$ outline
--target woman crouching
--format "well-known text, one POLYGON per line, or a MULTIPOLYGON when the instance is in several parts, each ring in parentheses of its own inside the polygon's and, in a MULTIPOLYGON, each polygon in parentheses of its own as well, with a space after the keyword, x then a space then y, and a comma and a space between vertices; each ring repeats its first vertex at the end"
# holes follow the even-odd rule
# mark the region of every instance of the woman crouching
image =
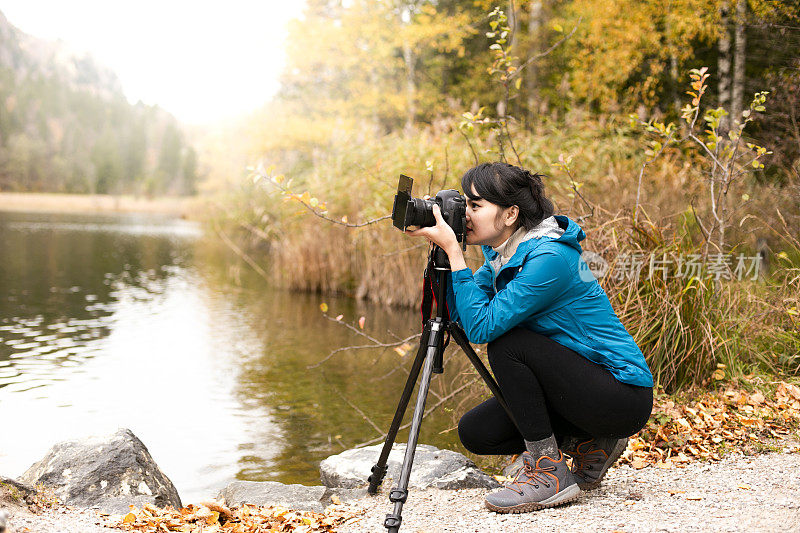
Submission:
POLYGON ((478 455, 522 454, 523 466, 504 488, 486 496, 486 507, 499 513, 524 512, 561 505, 576 498, 582 489, 596 489, 606 472, 626 448, 628 438, 643 427, 651 414, 653 377, 639 348, 619 320, 606 295, 581 258, 584 231, 566 216, 553 216, 553 203, 545 197, 541 176, 505 163, 488 163, 473 167, 461 179, 467 202, 466 244, 482 245, 486 262, 473 274, 467 267, 455 234, 434 205, 436 225, 407 231, 408 235, 425 237, 445 250, 451 266, 448 300, 451 318, 460 323, 472 343, 488 343, 488 360, 516 425, 494 397, 469 410, 459 421, 459 436, 465 448, 478 455), (573 458, 572 470, 566 463, 565 454, 573 458))

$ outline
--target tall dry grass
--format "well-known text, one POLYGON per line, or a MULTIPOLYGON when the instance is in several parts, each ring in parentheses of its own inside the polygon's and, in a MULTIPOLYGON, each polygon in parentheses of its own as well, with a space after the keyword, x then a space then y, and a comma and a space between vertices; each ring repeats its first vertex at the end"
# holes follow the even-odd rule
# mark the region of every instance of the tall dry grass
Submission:
MULTIPOLYGON (((736 182, 729 191, 731 201, 730 253, 766 253, 770 258, 770 271, 758 281, 719 281, 671 276, 666 281, 644 275, 634 282, 606 277, 601 281, 618 315, 643 350, 659 385, 670 391, 693 385, 705 385, 758 371, 800 373, 800 335, 797 322, 800 247, 795 237, 800 229, 800 195, 796 186, 778 187, 749 179, 736 182)), ((707 218, 707 186, 703 174, 703 162, 693 150, 672 149, 648 167, 639 191, 638 178, 642 163, 640 140, 625 122, 610 119, 602 122, 584 120, 562 126, 544 126, 536 136, 518 132, 521 165, 550 174, 545 185, 560 214, 581 219, 588 236, 583 247, 600 254, 612 266, 624 254, 636 253, 677 258, 700 251, 704 239, 697 220, 707 218), (562 153, 571 156, 570 176, 552 166, 562 153), (641 199, 635 223, 632 216, 636 197, 641 199)), ((416 306, 420 297, 420 282, 427 249, 391 227, 389 220, 349 229, 315 216, 295 201, 286 201, 268 185, 243 190, 226 219, 229 227, 249 228, 240 232, 251 250, 264 249, 261 259, 276 283, 294 290, 345 294, 391 305, 416 306)), ((327 203, 326 217, 361 222, 389 214, 399 173, 415 176, 415 196, 456 187, 463 171, 474 164, 473 153, 455 129, 433 127, 409 136, 397 134, 356 144, 349 136, 332 142, 326 150, 315 153, 315 160, 281 170, 294 179, 288 186, 298 194, 305 191, 327 203)), ((475 141, 473 148, 486 160, 494 160, 490 142, 475 141)), ((471 250, 467 262, 475 268, 482 262, 477 250, 471 250)))

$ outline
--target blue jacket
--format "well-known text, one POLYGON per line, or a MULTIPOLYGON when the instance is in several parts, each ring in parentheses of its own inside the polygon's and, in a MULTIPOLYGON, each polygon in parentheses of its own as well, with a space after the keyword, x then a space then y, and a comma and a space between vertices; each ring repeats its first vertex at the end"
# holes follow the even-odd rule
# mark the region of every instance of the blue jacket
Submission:
POLYGON ((498 254, 488 246, 482 246, 486 262, 474 274, 467 268, 453 272, 448 296, 451 318, 461 323, 471 343, 489 343, 514 327, 521 326, 548 337, 607 369, 621 382, 641 386, 653 386, 653 378, 642 353, 615 313, 605 292, 591 273, 581 257, 582 250, 579 242, 587 237, 577 223, 564 216, 555 216, 556 220, 564 232, 559 238, 547 237, 534 238, 520 243, 515 253, 499 271, 495 272, 491 262, 498 254))

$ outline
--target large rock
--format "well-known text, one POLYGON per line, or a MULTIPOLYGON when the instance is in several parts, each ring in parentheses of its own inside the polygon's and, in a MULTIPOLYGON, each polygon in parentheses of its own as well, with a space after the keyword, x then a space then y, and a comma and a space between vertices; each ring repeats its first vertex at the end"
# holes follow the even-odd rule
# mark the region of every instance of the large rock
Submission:
POLYGON ((219 493, 218 499, 230 507, 248 504, 263 506, 280 506, 295 510, 302 510, 320 512, 337 499, 344 502, 366 496, 366 489, 334 489, 322 486, 306 486, 294 484, 290 485, 269 481, 262 482, 244 481, 236 481, 231 483, 219 493))
POLYGON ((155 463, 144 444, 128 429, 121 429, 110 435, 63 442, 54 445, 44 458, 30 467, 19 479, 24 483, 35 485, 40 483, 52 489, 58 498, 67 505, 82 507, 96 507, 108 513, 123 513, 129 511, 129 505, 140 507, 147 503, 161 507, 169 505, 178 508, 182 507, 180 498, 173 484, 155 463))
MULTIPOLYGON (((441 450, 429 445, 417 445, 408 488, 421 489, 431 487, 442 489, 483 488, 495 488, 500 485, 495 479, 479 470, 474 463, 461 454, 450 450, 441 450)), ((351 449, 323 460, 320 465, 321 480, 324 485, 331 487, 355 488, 365 486, 372 467, 377 461, 383 445, 375 445, 370 447, 351 449)), ((387 464, 388 470, 382 486, 391 488, 395 486, 399 476, 405 451, 405 444, 395 443, 389 456, 387 464)))
POLYGON ((32 505, 36 503, 36 491, 34 487, 25 484, 13 479, 0 475, 0 509, 7 507, 18 507, 23 508, 27 505, 32 505))

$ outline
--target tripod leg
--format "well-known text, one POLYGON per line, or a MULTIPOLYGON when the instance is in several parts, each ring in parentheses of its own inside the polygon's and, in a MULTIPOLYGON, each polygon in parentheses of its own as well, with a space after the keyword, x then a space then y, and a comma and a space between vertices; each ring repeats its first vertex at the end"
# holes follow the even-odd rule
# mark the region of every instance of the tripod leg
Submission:
POLYGON ((452 322, 447 326, 454 340, 462 349, 490 390, 496 398, 511 420, 514 421, 514 417, 505 401, 501 392, 499 386, 490 372, 483 363, 470 344, 463 330, 456 324, 452 322))
POLYGON ((384 524, 389 533, 398 533, 402 519, 401 514, 403 505, 407 498, 408 492, 407 490, 416 447, 433 370, 439 344, 439 339, 442 334, 443 323, 437 321, 432 324, 430 337, 427 348, 427 352, 417 395, 416 403, 404 458, 397 487, 391 490, 390 499, 394 504, 393 513, 387 515, 384 524))
POLYGON ((368 479, 368 493, 374 495, 382 482, 387 470, 387 461, 406 410, 425 359, 430 331, 430 323, 427 323, 423 329, 418 351, 409 373, 405 386, 389 429, 378 461, 371 469, 371 474, 368 479))

